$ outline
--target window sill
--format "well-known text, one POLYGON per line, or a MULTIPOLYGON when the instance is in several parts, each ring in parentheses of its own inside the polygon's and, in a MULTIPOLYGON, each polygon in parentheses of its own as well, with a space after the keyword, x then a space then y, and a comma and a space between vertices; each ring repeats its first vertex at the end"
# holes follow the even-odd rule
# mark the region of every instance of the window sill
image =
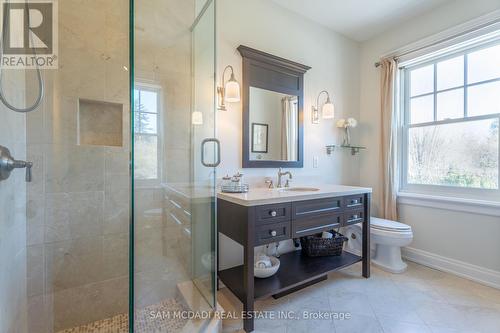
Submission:
POLYGON ((427 207, 462 212, 491 216, 500 216, 500 202, 471 199, 423 194, 404 192, 399 192, 397 195, 398 204, 416 206, 427 207))

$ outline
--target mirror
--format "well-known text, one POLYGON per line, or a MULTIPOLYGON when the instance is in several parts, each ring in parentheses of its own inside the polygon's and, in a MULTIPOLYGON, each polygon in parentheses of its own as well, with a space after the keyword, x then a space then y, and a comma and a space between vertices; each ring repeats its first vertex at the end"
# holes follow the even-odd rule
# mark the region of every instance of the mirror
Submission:
POLYGON ((251 134, 251 140, 249 140, 250 160, 297 161, 298 157, 298 96, 294 96, 263 89, 254 87, 250 87, 249 100, 249 131, 251 134))
POLYGON ((237 48, 243 58, 242 100, 243 104, 243 145, 242 164, 243 168, 271 168, 275 167, 292 168, 303 168, 303 157, 304 153, 303 136, 304 129, 303 118, 303 88, 304 74, 310 67, 241 45, 237 48))

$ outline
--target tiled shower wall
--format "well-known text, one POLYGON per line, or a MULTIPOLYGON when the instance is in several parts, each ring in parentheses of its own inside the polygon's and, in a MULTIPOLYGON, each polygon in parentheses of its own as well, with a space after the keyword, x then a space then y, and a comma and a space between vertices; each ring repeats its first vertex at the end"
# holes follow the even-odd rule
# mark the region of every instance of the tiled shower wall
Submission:
MULTIPOLYGON (((43 71, 46 90, 43 105, 27 117, 27 156, 34 162, 33 182, 28 185, 27 230, 29 332, 40 333, 52 332, 90 322, 128 311, 129 173, 129 51, 129 0, 84 1, 66 0, 59 2, 59 69, 43 71), (78 98, 123 104, 123 143, 121 147, 112 147, 78 144, 78 98)), ((38 90, 32 72, 27 77, 30 99, 38 90)))
MULTIPOLYGON (((24 170, 16 169, 6 181, 0 181, 0 261, 2 265, 0 269, 0 332, 26 332, 26 264, 26 187, 24 170)), ((22 160, 26 159, 26 146, 25 115, 7 109, 4 105, 0 103, 0 145, 7 147, 14 158, 22 160)), ((25 106, 24 74, 22 70, 2 70, 3 88, 4 95, 10 103, 20 107, 25 106)))

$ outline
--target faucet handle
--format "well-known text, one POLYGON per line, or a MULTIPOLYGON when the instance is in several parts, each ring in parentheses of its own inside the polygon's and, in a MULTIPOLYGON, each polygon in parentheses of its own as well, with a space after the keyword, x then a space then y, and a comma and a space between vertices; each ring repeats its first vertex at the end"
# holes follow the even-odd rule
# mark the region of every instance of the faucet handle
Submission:
POLYGON ((267 180, 266 179, 265 183, 268 184, 268 188, 270 189, 274 188, 274 185, 273 180, 269 180, 271 179, 267 180))

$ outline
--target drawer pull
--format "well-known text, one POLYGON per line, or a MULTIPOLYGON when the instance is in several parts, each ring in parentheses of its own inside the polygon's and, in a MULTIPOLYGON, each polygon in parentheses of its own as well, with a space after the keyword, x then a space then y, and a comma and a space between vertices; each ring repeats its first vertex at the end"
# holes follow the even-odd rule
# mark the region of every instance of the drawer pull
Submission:
POLYGON ((329 227, 338 227, 339 225, 339 223, 335 223, 333 224, 323 225, 318 227, 310 228, 302 230, 296 232, 297 234, 302 233, 308 232, 312 231, 329 227))
POLYGON ((270 211, 269 214, 270 216, 275 217, 277 216, 277 212, 273 210, 274 211, 270 211))
POLYGON ((273 231, 270 231, 270 235, 273 237, 274 237, 278 234, 277 233, 275 230, 271 230, 273 231))
POLYGON ((347 207, 354 207, 362 205, 362 204, 358 199, 354 199, 352 200, 351 200, 350 204, 347 205, 347 207))
POLYGON ((300 215, 311 214, 327 212, 337 210, 341 208, 337 206, 336 207, 332 207, 320 209, 312 210, 303 212, 299 212, 295 214, 297 215, 300 215))
POLYGON ((180 209, 181 207, 178 203, 172 200, 169 200, 171 204, 180 209))
POLYGON ((362 221, 363 219, 364 218, 360 218, 356 217, 356 218, 349 219, 348 218, 347 223, 352 223, 358 221, 362 221))

